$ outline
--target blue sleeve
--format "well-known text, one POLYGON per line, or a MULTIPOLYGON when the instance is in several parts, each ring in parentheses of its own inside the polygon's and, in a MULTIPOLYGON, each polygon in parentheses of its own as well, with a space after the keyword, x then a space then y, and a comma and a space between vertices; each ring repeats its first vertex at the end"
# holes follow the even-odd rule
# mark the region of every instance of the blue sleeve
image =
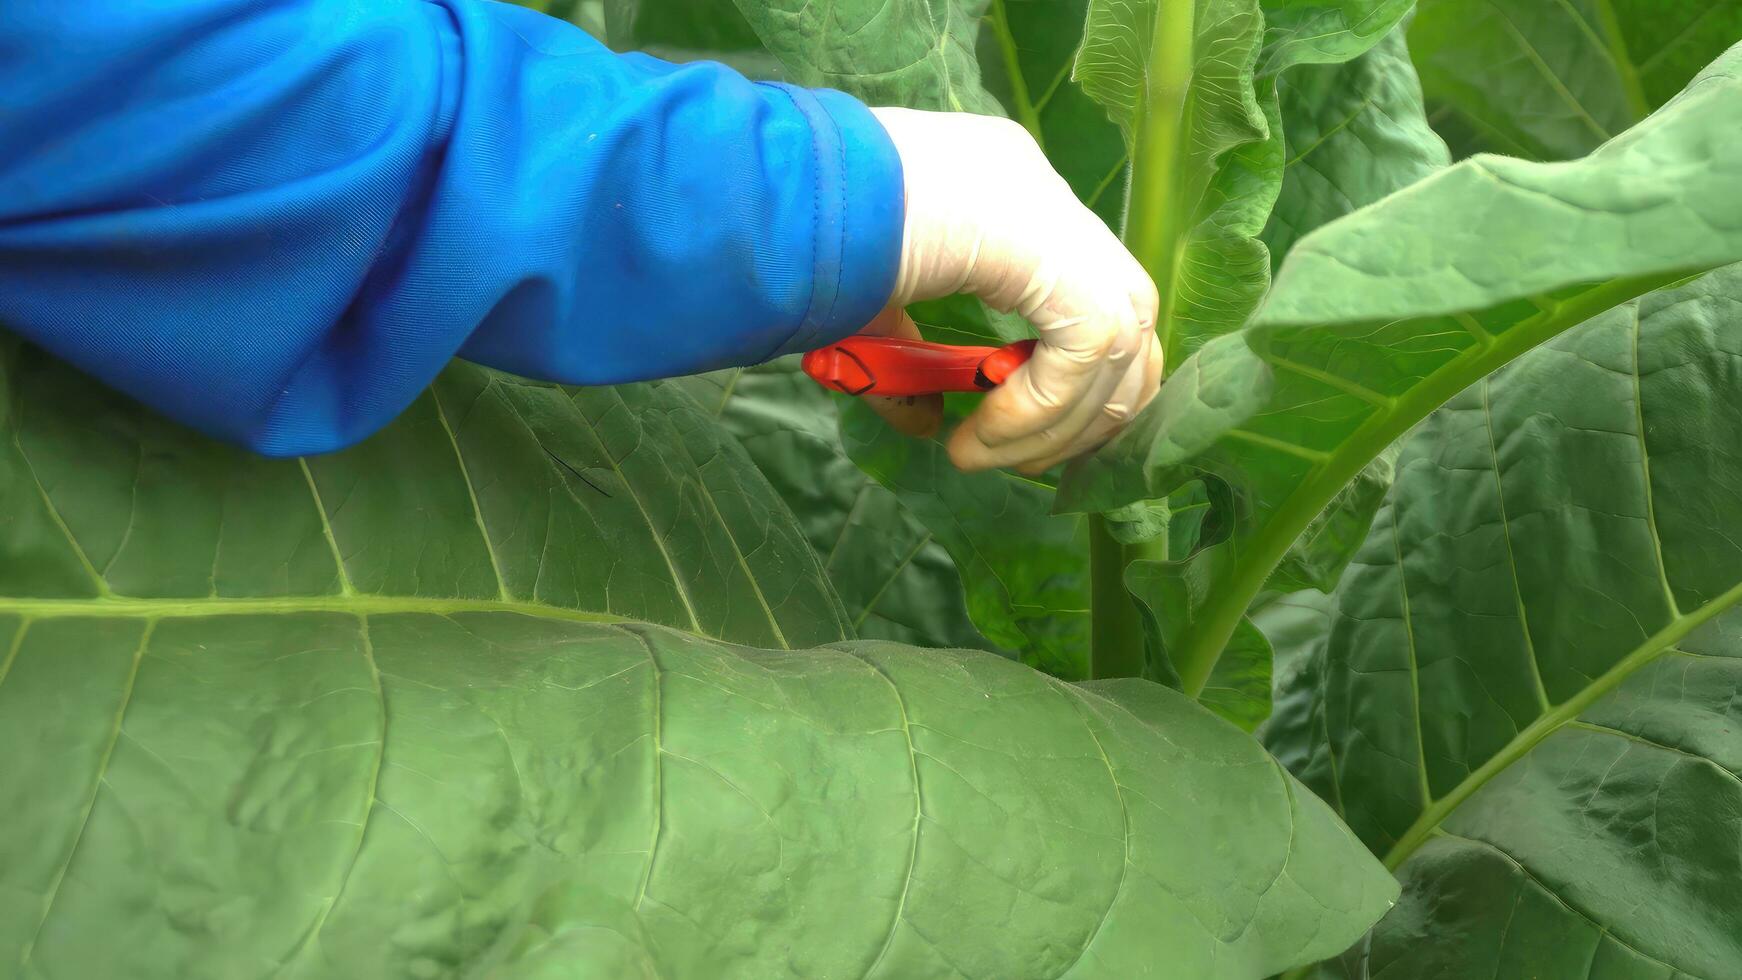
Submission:
POLYGON ((479 0, 11 0, 0 52, 0 324, 178 420, 275 456, 333 450, 365 437, 400 413, 455 354, 520 374, 577 384, 616 383, 746 364, 824 343, 859 328, 887 301, 896 275, 902 212, 900 165, 886 134, 864 106, 837 92, 751 82, 715 63, 677 65, 608 51, 579 29, 531 11, 479 0))

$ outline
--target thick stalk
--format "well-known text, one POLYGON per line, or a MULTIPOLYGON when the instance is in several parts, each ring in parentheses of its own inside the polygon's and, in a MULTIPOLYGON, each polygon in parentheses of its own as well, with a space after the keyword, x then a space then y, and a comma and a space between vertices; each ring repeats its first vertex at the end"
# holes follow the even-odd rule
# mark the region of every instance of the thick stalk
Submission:
POLYGON ((1172 338, 1178 259, 1186 218, 1178 201, 1189 134, 1186 105, 1193 69, 1193 0, 1159 0, 1149 56, 1143 101, 1134 133, 1129 197, 1123 237, 1128 248, 1154 279, 1161 299, 1156 327, 1170 366, 1175 352, 1172 338))
MULTIPOLYGON (((1146 79, 1133 136, 1129 190, 1123 233, 1125 244, 1155 281, 1161 299, 1156 327, 1165 352, 1171 357, 1173 295, 1183 221, 1177 203, 1186 135, 1185 106, 1193 68, 1193 0, 1157 0, 1156 16, 1146 66, 1146 79)), ((1124 570, 1138 554, 1167 556, 1166 537, 1129 549, 1110 536, 1100 517, 1090 517, 1092 624, 1091 677, 1140 676, 1143 665, 1142 613, 1124 586, 1124 570)))
POLYGON ((1090 677, 1095 679, 1142 676, 1144 664, 1144 634, 1140 608, 1124 586, 1124 571, 1130 560, 1126 547, 1111 536, 1102 517, 1094 515, 1089 518, 1092 624, 1090 677))

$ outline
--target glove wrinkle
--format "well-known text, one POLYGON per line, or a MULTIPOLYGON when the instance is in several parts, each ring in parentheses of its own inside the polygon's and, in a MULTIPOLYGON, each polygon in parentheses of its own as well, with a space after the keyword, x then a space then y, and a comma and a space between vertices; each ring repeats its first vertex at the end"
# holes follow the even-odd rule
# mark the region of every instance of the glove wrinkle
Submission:
POLYGON ((1142 268, 1106 226, 1077 200, 1023 128, 1007 119, 878 107, 872 111, 888 132, 902 163, 906 199, 900 272, 892 306, 959 293, 978 295, 993 309, 1016 311, 1033 325, 1040 340, 1030 360, 984 400, 950 438, 951 459, 964 470, 1009 466, 1031 472, 1099 446, 1153 396, 1159 384, 1161 351, 1149 328, 1156 316, 1156 289, 1142 268))

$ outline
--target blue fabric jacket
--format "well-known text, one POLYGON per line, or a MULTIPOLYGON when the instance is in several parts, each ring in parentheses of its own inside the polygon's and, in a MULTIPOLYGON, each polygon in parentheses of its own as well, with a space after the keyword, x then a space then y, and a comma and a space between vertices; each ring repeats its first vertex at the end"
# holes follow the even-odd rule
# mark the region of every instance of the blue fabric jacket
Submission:
POLYGON ((578 28, 518 7, 471 0, 9 0, 0 32, 0 324, 181 421, 274 456, 329 451, 366 437, 406 407, 454 355, 526 375, 584 385, 623 382, 745 364, 824 343, 860 328, 887 301, 896 275, 902 214, 901 167, 887 136, 865 107, 841 93, 751 82, 716 63, 680 65, 608 51, 578 28))

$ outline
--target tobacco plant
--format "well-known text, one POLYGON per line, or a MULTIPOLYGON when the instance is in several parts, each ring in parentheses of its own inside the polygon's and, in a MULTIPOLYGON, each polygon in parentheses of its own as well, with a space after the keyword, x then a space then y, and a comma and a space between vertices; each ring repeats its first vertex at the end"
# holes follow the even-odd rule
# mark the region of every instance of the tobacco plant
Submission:
MULTIPOLYGON (((1273 659, 1281 710, 1261 734, 1403 879, 1405 902, 1334 969, 1430 976, 1577 975, 1634 959, 1640 975, 1729 975, 1742 905, 1723 896, 1738 878, 1734 747, 1709 741, 1727 731, 1730 673, 1714 667, 1705 693, 1659 696, 1651 710, 1681 738, 1614 721, 1611 704, 1721 623, 1742 578, 1724 526, 1736 483, 1720 464, 1731 412, 1722 403, 1737 279, 1730 262, 1735 217, 1734 92, 1742 4, 1436 2, 1389 4, 991 4, 982 27, 977 67, 1004 111, 1031 131, 1079 193, 1123 234, 1161 286, 1172 375, 1156 407, 1112 447, 1063 473, 1063 493, 1003 475, 953 474, 936 448, 894 438, 857 406, 843 420, 849 453, 898 496, 955 558, 976 624, 1028 661, 1066 676, 1139 674, 1179 687, 1243 728, 1267 718, 1273 659), (1543 766, 1589 791, 1487 798, 1526 766, 1543 766), (1451 446, 1442 431, 1475 404, 1489 443, 1477 477, 1443 456, 1482 449, 1467 421, 1451 446), (1619 793, 1603 779, 1628 740, 1658 752, 1619 793), (1591 760, 1551 761, 1571 734, 1608 724, 1591 760), (1625 561, 1651 589, 1634 599, 1614 566, 1642 537, 1651 550, 1625 561), (1017 554, 1007 529, 1020 512, 1044 547, 1017 554), (1663 809, 1662 778, 1713 783, 1663 809), (1601 509, 1550 532, 1542 515, 1582 506, 1601 509), (1579 330, 1487 381, 1485 375, 1577 326, 1579 330), (1605 404, 1597 433, 1559 434, 1605 404), (1479 834, 1451 847, 1460 826, 1502 811, 1479 834), (1507 153, 1450 166, 1443 133, 1459 157, 1487 148, 1507 153), (1671 863, 1626 860, 1643 839, 1671 863), (1659 818, 1699 826, 1660 842, 1659 818), (1410 538, 1394 522, 1405 505, 1416 516, 1410 538)), ((962 304, 932 304, 918 315, 937 338, 1017 336, 1021 325, 962 304)), ((934 109, 957 106, 921 87, 908 101, 934 109)))
MULTIPOLYGON (((782 364, 670 382, 573 391, 457 363, 394 425, 351 451, 306 460, 259 460, 172 426, 0 333, 0 727, 8 839, 0 850, 0 974, 25 976, 1261 977, 1275 975, 1722 977, 1742 961, 1742 744, 1734 734, 1742 566, 1736 377, 1742 260, 1742 53, 1739 5, 1547 0, 1398 0, 614 0, 545 5, 622 48, 724 60, 752 75, 846 88, 869 102, 1006 114, 1030 131, 1083 199, 1118 230, 1160 286, 1169 377, 1153 407, 1095 456, 1038 479, 954 472, 936 442, 906 440, 782 364)), ((934 340, 1014 338, 1027 328, 968 300, 913 310, 934 340)))

